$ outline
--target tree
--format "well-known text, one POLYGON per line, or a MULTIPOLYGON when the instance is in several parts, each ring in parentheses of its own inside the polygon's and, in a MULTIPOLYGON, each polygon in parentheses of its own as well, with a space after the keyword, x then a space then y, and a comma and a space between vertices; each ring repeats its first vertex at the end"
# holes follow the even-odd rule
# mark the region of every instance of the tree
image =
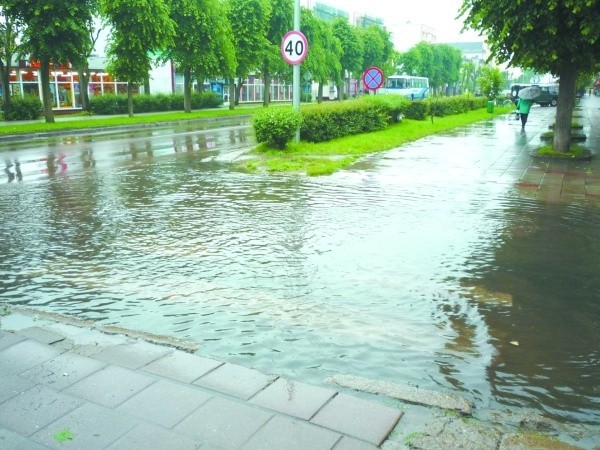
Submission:
POLYGON ((433 44, 425 42, 420 42, 405 53, 401 54, 398 61, 402 71, 407 75, 420 76, 424 76, 429 78, 432 89, 437 92, 440 87, 446 85, 450 86, 458 82, 460 78, 460 70, 462 63, 462 56, 461 51, 447 44, 433 44))
POLYGON ((380 26, 376 25, 371 25, 361 30, 362 38, 364 45, 363 71, 370 67, 376 66, 382 69, 387 76, 395 72, 395 68, 392 63, 392 58, 394 55, 394 48, 390 33, 380 26))
POLYGON ((491 100, 497 97, 504 83, 504 80, 500 68, 488 66, 482 66, 479 77, 477 81, 480 90, 482 94, 491 100))
POLYGON ((301 13, 301 27, 310 45, 310 50, 303 64, 304 68, 310 72, 312 79, 319 84, 317 98, 320 103, 323 98, 323 86, 333 79, 335 81, 341 81, 341 66, 340 61, 342 52, 340 42, 334 37, 331 26, 323 20, 315 16, 311 10, 303 9, 301 13))
MULTIPOLYGON (((357 27, 350 25, 346 19, 338 18, 332 22, 332 28, 333 34, 341 43, 342 54, 340 60, 342 73, 348 77, 354 76, 355 78, 359 78, 363 66, 364 50, 364 43, 357 27)), ((337 87, 339 94, 343 93, 341 82, 337 87)))
POLYGON ((3 5, 8 16, 21 20, 25 26, 20 51, 29 54, 40 63, 40 73, 45 120, 50 123, 54 122, 52 95, 50 88, 50 69, 52 64, 57 66, 80 60, 82 54, 90 47, 89 24, 92 20, 93 0, 79 0, 75 2, 68 0, 4 0, 3 5))
POLYGON ((289 70, 280 53, 280 48, 282 39, 286 32, 293 28, 293 15, 294 7, 293 0, 270 0, 271 8, 271 14, 269 20, 269 24, 266 35, 267 43, 267 49, 264 54, 260 69, 264 82, 264 96, 263 105, 268 106, 270 102, 271 86, 271 79, 273 74, 278 73, 283 73, 289 70))
POLYGON ((434 72, 434 52, 432 44, 423 41, 417 44, 406 52, 400 55, 398 62, 400 69, 403 74, 414 76, 424 76, 432 79, 434 72))
POLYGON ((237 67, 235 75, 238 80, 237 86, 233 78, 229 79, 230 89, 230 109, 234 109, 234 104, 239 104, 239 97, 244 81, 252 71, 257 69, 269 47, 267 36, 271 11, 271 4, 266 0, 229 0, 227 15, 232 27, 234 47, 236 51, 237 67))
MULTIPOLYGON (((102 30, 97 25, 96 21, 90 21, 88 24, 88 31, 90 40, 88 45, 82 52, 77 59, 73 61, 78 70, 79 88, 81 99, 81 105, 83 111, 90 111, 89 94, 89 78, 90 74, 89 67, 89 59, 102 30)), ((96 2, 99 0, 94 0, 92 5, 93 9, 93 12, 98 12, 99 4, 96 2)))
POLYGON ((3 8, 0 12, 0 85, 2 89, 2 108, 5 113, 10 109, 11 92, 10 87, 10 74, 12 67, 12 58, 17 52, 17 37, 21 29, 20 25, 17 19, 8 14, 3 8))
POLYGON ((480 66, 472 61, 463 61, 460 71, 460 75, 459 88, 461 92, 476 92, 477 86, 477 81, 479 74, 480 66))
POLYGON ((446 87, 445 95, 448 95, 451 86, 455 86, 459 79, 460 75, 460 68, 462 64, 462 54, 460 50, 447 44, 434 44, 434 65, 435 69, 434 82, 437 87, 446 87))
POLYGON ((533 69, 541 73, 550 73, 559 77, 560 85, 554 139, 554 150, 565 153, 569 151, 571 136, 571 122, 575 99, 576 81, 580 73, 592 73, 597 69, 600 59, 600 0, 547 0, 543 2, 525 2, 510 0, 463 0, 459 15, 465 16, 465 26, 485 33, 492 57, 501 63, 507 62, 513 66, 533 69))
POLYGON ((160 53, 160 51, 173 45, 174 26, 168 6, 163 0, 102 0, 102 7, 103 13, 111 27, 111 33, 108 44, 107 53, 109 60, 108 69, 114 76, 128 82, 128 115, 133 117, 133 86, 144 82, 151 68, 151 53, 160 53))
POLYGON ((184 112, 191 112, 191 97, 193 78, 198 78, 199 84, 203 83, 205 74, 216 75, 221 72, 220 55, 228 55, 232 58, 231 29, 228 33, 222 23, 226 20, 222 14, 222 5, 216 0, 171 0, 171 18, 175 25, 175 33, 173 45, 162 53, 161 60, 165 61, 172 60, 184 76, 184 112), (225 47, 229 39, 230 49, 225 47))

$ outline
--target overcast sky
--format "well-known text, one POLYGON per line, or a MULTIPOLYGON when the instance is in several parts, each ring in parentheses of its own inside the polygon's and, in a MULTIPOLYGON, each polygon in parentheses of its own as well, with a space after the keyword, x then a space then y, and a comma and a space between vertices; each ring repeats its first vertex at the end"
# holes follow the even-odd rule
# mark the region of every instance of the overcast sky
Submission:
POLYGON ((401 27, 408 21, 414 24, 423 24, 436 30, 437 42, 478 41, 484 40, 475 32, 471 31, 464 34, 460 34, 463 24, 461 19, 455 20, 463 0, 460 0, 373 0, 301 0, 301 5, 305 6, 310 2, 314 6, 317 2, 343 10, 347 11, 352 19, 354 13, 365 14, 373 17, 382 18, 386 27, 393 33, 395 28, 401 27))

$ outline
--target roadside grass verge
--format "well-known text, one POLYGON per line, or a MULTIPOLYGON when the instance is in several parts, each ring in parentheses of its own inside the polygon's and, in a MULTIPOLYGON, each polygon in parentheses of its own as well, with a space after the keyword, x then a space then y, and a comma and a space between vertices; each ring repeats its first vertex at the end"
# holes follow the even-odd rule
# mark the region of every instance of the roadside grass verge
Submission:
POLYGON ((251 105, 247 107, 237 107, 233 110, 225 109, 211 109, 194 111, 190 113, 181 112, 170 112, 154 114, 140 114, 133 117, 123 116, 115 116, 109 117, 77 115, 73 116, 55 116, 56 123, 36 122, 10 124, 8 121, 0 126, 0 137, 8 135, 78 130, 141 125, 147 124, 176 122, 252 114, 259 106, 251 105))
POLYGON ((258 171, 263 170, 274 173, 281 172, 303 172, 310 176, 331 174, 350 165, 365 155, 389 150, 424 137, 495 117, 512 111, 515 107, 496 107, 495 113, 489 113, 484 109, 472 111, 461 114, 443 117, 434 117, 433 122, 429 119, 422 121, 404 119, 401 123, 391 125, 384 130, 345 137, 325 142, 315 143, 302 142, 296 143, 289 143, 285 150, 268 149, 263 143, 253 150, 257 157, 245 162, 244 169, 248 171, 258 171))

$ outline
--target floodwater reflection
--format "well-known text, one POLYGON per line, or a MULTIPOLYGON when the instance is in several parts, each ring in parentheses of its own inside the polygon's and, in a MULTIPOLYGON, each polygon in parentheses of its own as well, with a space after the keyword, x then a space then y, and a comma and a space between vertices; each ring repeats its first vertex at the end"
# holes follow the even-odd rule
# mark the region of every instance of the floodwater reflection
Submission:
POLYGON ((113 324, 200 341, 202 354, 317 383, 337 372, 452 391, 458 390, 483 410, 507 406, 532 408, 551 417, 591 424, 598 423, 599 335, 598 314, 600 251, 598 244, 600 213, 597 204, 550 205, 520 196, 516 182, 506 171, 495 171, 494 165, 514 149, 512 123, 495 121, 467 132, 435 137, 361 161, 355 167, 329 177, 279 176, 240 173, 235 167, 253 141, 246 126, 196 132, 183 129, 93 139, 13 150, 10 157, 21 161, 22 183, 4 183, 0 189, 0 296, 13 304, 24 304, 113 324))

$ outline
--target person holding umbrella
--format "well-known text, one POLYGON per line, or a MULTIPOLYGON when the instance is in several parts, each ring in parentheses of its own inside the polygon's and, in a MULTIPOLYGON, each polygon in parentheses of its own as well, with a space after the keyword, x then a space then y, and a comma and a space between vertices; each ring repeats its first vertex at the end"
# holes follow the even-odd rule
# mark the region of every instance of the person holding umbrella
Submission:
POLYGON ((516 104, 518 112, 520 116, 522 126, 521 131, 524 132, 530 110, 535 98, 541 94, 541 89, 536 86, 531 86, 520 90, 518 95, 518 99, 516 104))

